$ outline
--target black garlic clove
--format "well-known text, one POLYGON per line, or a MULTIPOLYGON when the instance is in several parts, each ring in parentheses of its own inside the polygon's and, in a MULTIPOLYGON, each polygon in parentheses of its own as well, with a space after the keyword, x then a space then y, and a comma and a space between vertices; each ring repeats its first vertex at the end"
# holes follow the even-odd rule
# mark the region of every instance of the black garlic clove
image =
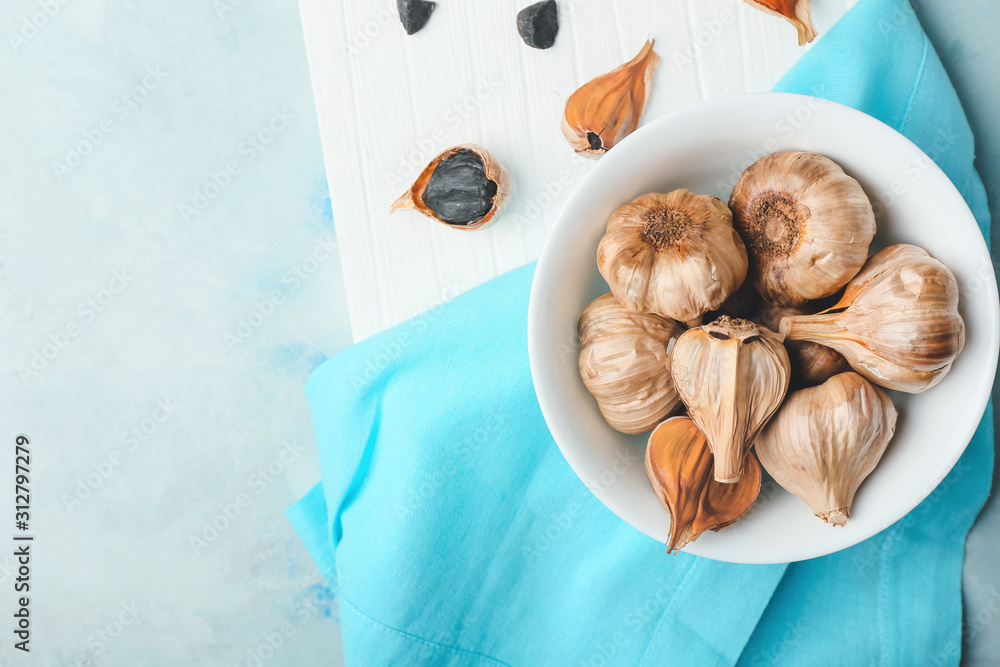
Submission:
POLYGON ((437 3, 425 0, 397 0, 397 7, 400 18, 405 30, 408 35, 412 35, 422 29, 429 19, 431 14, 435 8, 437 3))
POLYGON ((486 228, 495 222, 503 212, 509 195, 509 175, 502 165, 486 150, 474 144, 462 144, 445 150, 430 162, 410 188, 392 205, 390 212, 405 209, 415 210, 452 228, 470 230, 486 228))
POLYGON ((554 44, 558 30, 558 14, 556 0, 543 0, 521 10, 517 16, 517 26, 520 36, 528 46, 539 49, 548 49, 554 44))

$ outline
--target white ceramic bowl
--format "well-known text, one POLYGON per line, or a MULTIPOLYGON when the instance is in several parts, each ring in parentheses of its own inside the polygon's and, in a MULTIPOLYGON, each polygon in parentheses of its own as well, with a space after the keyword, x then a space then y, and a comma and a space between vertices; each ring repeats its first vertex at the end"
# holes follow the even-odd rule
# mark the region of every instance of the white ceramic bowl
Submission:
POLYGON ((647 436, 626 436, 607 426, 578 374, 577 321, 588 302, 608 289, 596 266, 596 250, 611 211, 641 194, 684 188, 727 199, 741 171, 761 155, 794 148, 828 155, 861 183, 873 203, 879 228, 873 248, 903 242, 921 246, 953 270, 962 289, 960 306, 967 328, 967 345, 942 383, 919 396, 891 392, 900 414, 896 433, 876 471, 863 483, 855 499, 849 524, 839 529, 817 520, 805 503, 768 480, 751 512, 728 529, 704 534, 684 551, 719 560, 750 563, 788 562, 820 556, 849 547, 885 529, 910 511, 941 482, 962 454, 981 419, 992 387, 1000 343, 1000 309, 990 255, 974 218, 951 181, 919 148, 888 126, 849 107, 807 96, 767 93, 718 98, 681 109, 641 127, 601 159, 569 199, 550 234, 535 272, 528 317, 528 340, 531 371, 540 406, 554 439, 574 471, 605 505, 628 523, 662 543, 668 538, 669 517, 650 488, 642 463, 647 436))

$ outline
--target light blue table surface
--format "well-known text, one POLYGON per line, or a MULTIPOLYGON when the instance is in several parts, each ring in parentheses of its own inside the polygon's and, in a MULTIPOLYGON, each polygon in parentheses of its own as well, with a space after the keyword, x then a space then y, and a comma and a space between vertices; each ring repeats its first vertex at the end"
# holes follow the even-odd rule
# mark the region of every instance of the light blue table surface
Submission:
MULTIPOLYGON (((36 542, 33 653, 15 663, 11 641, 0 642, 0 664, 160 665, 164 664, 333 665, 342 662, 337 606, 281 512, 319 478, 312 428, 302 388, 309 371, 351 341, 299 18, 295 1, 193 0, 154 3, 117 0, 6 0, 0 7, 0 320, 3 438, 26 432, 33 441, 33 526, 36 542)), ((911 0, 963 98, 978 139, 978 166, 989 191, 994 219, 1000 219, 1000 39, 1000 4, 987 0, 911 0)), ((966 642, 963 665, 1000 663, 1000 503, 992 497, 968 540, 965 573, 966 642)), ((13 613, 12 558, 0 556, 0 616, 13 613)), ((13 495, 11 480, 2 475, 0 497, 13 495)))

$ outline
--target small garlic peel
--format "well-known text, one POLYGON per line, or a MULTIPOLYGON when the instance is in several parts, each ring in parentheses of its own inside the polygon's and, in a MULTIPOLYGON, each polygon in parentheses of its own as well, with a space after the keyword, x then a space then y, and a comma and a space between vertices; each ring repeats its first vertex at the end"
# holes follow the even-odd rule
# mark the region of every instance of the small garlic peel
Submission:
POLYGON ((674 553, 696 539, 707 530, 719 531, 735 522, 747 512, 757 498, 761 482, 761 468, 753 453, 749 455, 745 473, 736 484, 722 484, 713 480, 713 458, 704 436, 691 419, 684 417, 674 417, 660 424, 650 436, 645 455, 645 467, 649 481, 661 504, 670 513, 671 521, 667 546, 668 553, 674 553))
POLYGON ((898 244, 886 248, 873 255, 846 289, 844 295, 834 307, 813 315, 784 317, 779 330, 788 341, 810 341, 831 347, 843 355, 854 370, 871 382, 884 387, 910 393, 921 393, 941 381, 964 346, 965 334, 964 322, 958 310, 959 294, 957 282, 948 268, 918 246, 898 244))
POLYGON ((813 41, 818 34, 811 19, 810 8, 810 0, 745 0, 749 5, 766 13, 784 18, 796 28, 798 35, 798 42, 800 46, 813 41))
POLYGON ((634 59, 610 72, 588 82, 571 94, 566 103, 562 123, 562 132, 577 153, 592 158, 598 158, 636 129, 649 97, 653 75, 660 60, 653 50, 654 41, 649 39, 634 59))
POLYGON ((879 462, 895 430, 897 412, 888 395, 854 372, 837 374, 821 385, 793 392, 756 440, 755 449, 762 465, 781 486, 806 502, 818 517, 829 523, 842 526, 849 520, 851 507, 857 489, 879 462))
POLYGON ((470 230, 487 228, 499 218, 505 208, 510 195, 510 177, 503 165, 484 148, 471 143, 454 146, 440 153, 425 167, 411 187, 391 205, 389 213, 408 209, 418 211, 424 215, 455 229, 470 230))

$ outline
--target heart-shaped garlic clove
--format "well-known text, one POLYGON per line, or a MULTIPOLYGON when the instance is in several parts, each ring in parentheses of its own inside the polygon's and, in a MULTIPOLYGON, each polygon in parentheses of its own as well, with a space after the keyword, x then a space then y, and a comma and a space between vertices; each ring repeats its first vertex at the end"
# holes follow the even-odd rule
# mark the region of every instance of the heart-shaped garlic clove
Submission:
POLYGON ((800 46, 813 41, 818 34, 811 19, 810 8, 810 0, 745 0, 750 6, 772 15, 784 18, 796 28, 798 35, 798 42, 800 46))
POLYGON ((637 128, 651 90, 652 79, 660 59, 653 49, 654 41, 649 39, 635 58, 613 70, 588 82, 571 94, 566 103, 562 123, 562 132, 577 153, 590 158, 600 157, 637 128))
POLYGON ((689 417, 674 417, 660 424, 650 435, 645 456, 645 467, 649 481, 661 504, 672 516, 667 547, 668 553, 675 553, 707 530, 717 531, 735 522, 747 512, 757 498, 761 483, 760 465, 752 453, 748 456, 746 470, 736 484, 722 484, 713 480, 713 458, 705 437, 689 417))
POLYGON ((427 165, 410 188, 391 205, 390 213, 402 210, 414 210, 449 227, 467 231, 487 228, 496 222, 502 214, 510 196, 510 176, 501 163, 483 147, 470 143, 450 147, 439 154, 427 165))
POLYGON ((816 516, 831 524, 841 526, 849 520, 852 503, 858 487, 877 465, 894 433, 898 413, 888 395, 853 371, 834 376, 821 385, 793 392, 756 440, 755 450, 764 468, 781 486, 807 503, 816 516))
POLYGON ((580 343, 579 369, 584 384, 597 401, 599 409, 609 425, 622 432, 632 434, 648 432, 664 419, 677 411, 681 403, 671 378, 669 349, 685 330, 676 322, 653 315, 631 311, 622 306, 611 294, 604 294, 586 308, 579 321, 578 332, 580 343))
POLYGON ((830 347, 841 353, 855 371, 877 385, 909 393, 920 393, 937 384, 948 372, 964 345, 965 327, 958 309, 959 293, 955 277, 947 267, 916 245, 898 244, 886 248, 873 255, 847 288, 844 295, 834 307, 813 315, 784 317, 779 330, 787 341, 809 341, 830 347))
POLYGON ((778 336, 769 330, 745 320, 723 317, 707 325, 688 330, 676 342, 671 353, 670 367, 675 387, 690 416, 705 435, 714 456, 714 480, 723 483, 736 483, 740 477, 749 450, 755 437, 780 406, 789 386, 790 370, 789 358, 778 336))
MULTIPOLYGON (((792 374, 790 386, 796 389, 814 386, 821 384, 834 375, 851 370, 847 361, 839 352, 827 346, 806 341, 787 341, 783 342, 790 359, 792 374)), ((781 320, 785 317, 813 314, 822 308, 813 307, 814 301, 803 307, 784 307, 762 302, 757 309, 754 319, 773 331, 779 331, 781 320)))
POLYGON ((606 232, 599 245, 597 257, 598 268, 619 301, 631 310, 653 313, 682 322, 689 322, 718 307, 742 284, 747 272, 747 256, 743 243, 733 228, 731 211, 719 198, 679 189, 666 194, 650 193, 641 196, 615 210, 609 218, 606 232))
POLYGON ((763 157, 745 170, 734 187, 730 201, 733 214, 733 223, 746 245, 750 260, 749 278, 762 297, 771 303, 794 306, 833 295, 854 277, 866 261, 869 246, 875 234, 876 225, 870 202, 859 184, 830 159, 818 154, 786 150, 763 157))

